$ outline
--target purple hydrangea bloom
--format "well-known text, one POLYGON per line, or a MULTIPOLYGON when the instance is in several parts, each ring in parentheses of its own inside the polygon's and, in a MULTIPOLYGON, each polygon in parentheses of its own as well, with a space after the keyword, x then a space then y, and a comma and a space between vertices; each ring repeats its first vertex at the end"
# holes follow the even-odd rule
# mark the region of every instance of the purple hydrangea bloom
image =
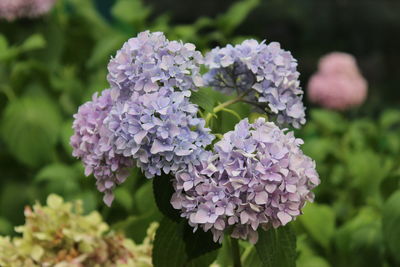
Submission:
POLYGON ((292 56, 290 52, 281 49, 279 43, 273 42, 267 45, 263 42, 259 43, 255 40, 245 40, 243 43, 235 46, 229 45, 223 48, 215 48, 205 56, 205 65, 211 70, 203 76, 207 84, 218 90, 230 93, 236 90, 239 95, 247 92, 247 99, 258 104, 265 104, 270 113, 276 114, 278 124, 291 124, 298 129, 305 121, 305 109, 302 102, 303 91, 300 87, 299 76, 299 72, 297 72, 297 62, 292 56))
POLYGON ((167 40, 163 33, 159 32, 150 33, 149 31, 138 33, 137 37, 129 39, 111 60, 108 66, 109 73, 107 77, 112 89, 112 95, 114 100, 125 100, 129 98, 134 91, 140 94, 158 91, 162 87, 168 87, 178 91, 194 90, 199 86, 203 86, 203 81, 199 71, 199 66, 203 62, 203 58, 200 52, 195 50, 194 44, 167 40))
POLYGON ((205 120, 197 118, 198 107, 189 102, 190 92, 202 84, 202 78, 199 72, 199 66, 203 59, 201 53, 195 50, 194 44, 173 41, 169 42, 161 32, 151 33, 147 31, 127 41, 110 62, 108 67, 109 71, 108 78, 111 88, 105 92, 103 96, 94 98, 93 102, 87 103, 80 108, 74 123, 75 134, 70 141, 74 147, 74 156, 82 158, 85 165, 87 174, 94 173, 98 181, 98 190, 106 192, 106 201, 109 205, 112 200, 111 192, 115 185, 123 181, 126 177, 125 167, 131 167, 135 163, 145 174, 149 178, 166 173, 173 173, 189 164, 198 164, 205 153, 205 147, 211 143, 214 137, 205 126, 205 120))
POLYGON ((73 124, 74 134, 70 139, 70 143, 73 148, 73 156, 82 159, 85 169, 85 175, 89 175, 93 173, 98 182, 96 183, 98 190, 105 193, 104 200, 106 204, 110 206, 113 199, 112 191, 116 185, 122 183, 126 179, 129 174, 128 168, 133 165, 133 159, 116 154, 112 148, 108 145, 103 133, 106 129, 104 127, 104 120, 112 108, 112 103, 110 90, 104 90, 100 96, 95 93, 91 101, 87 102, 79 108, 78 112, 74 116, 74 120, 73 124))
POLYGON ((203 156, 205 147, 211 143, 214 137, 205 126, 205 121, 196 117, 198 109, 197 106, 189 102, 190 91, 171 91, 170 88, 160 87, 158 91, 148 93, 141 95, 137 92, 133 92, 129 100, 121 102, 117 102, 106 119, 105 124, 108 131, 105 135, 109 138, 108 145, 113 146, 116 153, 136 160, 137 164, 144 172, 147 178, 151 178, 157 175, 161 175, 162 171, 167 174, 171 172, 173 173, 191 163, 197 163, 203 156))
POLYGON ((299 146, 303 143, 301 139, 296 139, 291 131, 287 133, 279 128, 273 123, 261 118, 251 125, 247 119, 241 121, 234 130, 225 134, 222 140, 215 144, 215 154, 209 153, 208 159, 197 165, 191 165, 185 170, 181 170, 176 173, 176 180, 174 184, 176 191, 171 200, 173 207, 181 210, 181 216, 188 219, 190 225, 196 229, 200 226, 206 231, 211 229, 214 236, 214 241, 222 240, 224 230, 228 227, 233 228, 232 237, 246 239, 255 244, 258 238, 257 230, 260 226, 264 228, 272 227, 276 228, 293 220, 299 215, 306 201, 313 201, 314 195, 310 190, 319 184, 319 178, 315 168, 315 162, 303 154, 299 146))

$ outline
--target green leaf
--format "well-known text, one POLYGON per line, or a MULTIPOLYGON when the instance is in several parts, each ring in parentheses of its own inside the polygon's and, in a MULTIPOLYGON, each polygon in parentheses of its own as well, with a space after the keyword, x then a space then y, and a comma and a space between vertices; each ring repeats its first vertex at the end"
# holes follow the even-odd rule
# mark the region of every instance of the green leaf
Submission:
MULTIPOLYGON (((222 246, 220 244, 213 241, 213 237, 211 231, 205 232, 201 229, 199 229, 193 234, 193 227, 189 226, 186 220, 182 220, 184 225, 183 233, 183 237, 185 244, 185 251, 189 262, 200 257, 206 254, 218 249, 222 246)), ((217 255, 216 253, 214 259, 215 259, 217 255)))
POLYGON ((193 228, 188 225, 186 220, 180 220, 178 223, 166 217, 161 222, 156 233, 153 250, 153 263, 155 267, 164 266, 172 266, 176 267, 191 266, 207 266, 215 260, 217 256, 216 250, 220 248, 219 244, 213 242, 211 232, 205 232, 200 229, 193 234, 193 228))
POLYGON ((303 210, 303 215, 299 219, 301 223, 313 239, 319 244, 326 249, 329 247, 330 242, 335 230, 335 215, 333 210, 329 206, 320 204, 312 203, 308 203, 303 210))
POLYGON ((242 254, 241 257, 241 261, 243 266, 248 267, 261 267, 263 266, 261 261, 254 246, 248 246, 242 254))
POLYGON ((139 216, 130 216, 124 220, 116 223, 111 227, 116 230, 120 230, 124 232, 126 236, 132 239, 137 243, 141 243, 146 235, 146 231, 148 227, 152 222, 160 220, 161 216, 160 212, 155 211, 151 211, 147 213, 139 216))
POLYGON ((347 125, 346 122, 339 113, 332 111, 325 110, 319 109, 315 109, 311 110, 311 119, 321 127, 326 130, 330 132, 340 132, 344 131, 347 125))
POLYGON ((146 183, 141 186, 136 192, 134 196, 134 201, 137 205, 139 212, 143 214, 152 210, 156 210, 157 209, 157 205, 154 197, 152 185, 151 181, 146 181, 146 183))
POLYGON ((299 267, 330 267, 330 264, 323 258, 318 256, 312 249, 306 241, 305 234, 304 234, 298 238, 297 239, 297 250, 298 248, 299 255, 296 262, 296 266, 299 267))
POLYGON ((115 193, 115 201, 123 206, 125 210, 129 212, 132 209, 134 202, 133 198, 130 192, 124 187, 120 187, 116 189, 114 195, 115 193))
POLYGON ((179 267, 184 266, 185 262, 187 261, 187 257, 185 251, 185 244, 183 238, 184 223, 182 220, 179 224, 165 217, 161 222, 159 227, 156 232, 153 248, 152 259, 154 267, 166 267, 170 266, 179 267))
POLYGON ((219 27, 225 34, 229 34, 239 26, 246 18, 250 13, 260 2, 260 0, 244 0, 237 2, 230 7, 229 10, 219 17, 217 21, 219 27))
POLYGON ((73 121, 71 120, 67 120, 65 121, 64 121, 61 127, 60 136, 62 144, 64 149, 68 154, 68 155, 72 155, 72 147, 70 144, 70 139, 71 137, 74 133, 72 126, 73 121))
POLYGON ((344 180, 347 173, 343 165, 339 164, 337 164, 329 168, 330 174, 328 177, 329 177, 330 182, 334 185, 340 185, 344 180))
POLYGON ((12 233, 13 232, 13 228, 11 224, 7 219, 0 217, 0 236, 3 235, 8 235, 12 233))
POLYGON ((32 196, 33 187, 29 187, 26 182, 11 182, 14 180, 10 180, 6 184, 2 185, 0 189, 0 214, 10 222, 14 225, 18 225, 24 223, 24 216, 23 211, 25 206, 29 204, 32 196))
POLYGON ((48 161, 52 158, 55 145, 59 136, 59 131, 61 119, 58 108, 46 98, 42 97, 26 97, 9 103, 5 110, 3 120, 1 131, 3 138, 9 149, 10 153, 14 155, 18 160, 32 167, 40 165, 48 161))
POLYGON ((37 70, 41 69, 40 63, 31 59, 29 60, 30 59, 26 60, 23 60, 13 61, 10 71, 9 80, 10 78, 10 86, 12 85, 14 89, 14 90, 22 86, 26 89, 26 82, 31 82, 28 80, 32 79, 32 76, 35 75, 37 70))
POLYGON ((400 190, 398 190, 389 198, 383 207, 383 211, 382 228, 384 240, 386 247, 388 252, 397 264, 400 264, 400 253, 399 255, 400 247, 400 203, 400 190))
POLYGON ((0 60, 3 60, 9 58, 9 51, 8 42, 6 38, 1 34, 0 35, 0 60))
POLYGON ((229 236, 227 235, 225 235, 223 241, 221 249, 219 249, 218 257, 217 258, 216 262, 221 266, 233 266, 232 252, 231 241, 229 236))
POLYGON ((330 265, 324 258, 317 256, 312 255, 310 256, 304 257, 300 257, 298 261, 296 266, 299 267, 330 267, 330 265))
POLYGON ((87 66, 90 68, 94 68, 104 64, 109 60, 110 56, 111 55, 115 53, 115 52, 121 45, 125 40, 127 36, 120 34, 114 34, 110 36, 106 36, 105 38, 99 40, 96 44, 90 57, 87 62, 87 66))
POLYGON ((50 70, 54 70, 60 65, 58 64, 64 65, 65 63, 62 58, 63 53, 70 43, 75 43, 69 39, 70 35, 65 32, 65 30, 61 30, 63 27, 60 22, 53 20, 52 23, 47 23, 41 28, 41 32, 43 36, 46 41, 46 48, 35 52, 35 56, 39 61, 44 63, 46 67, 50 70))
POLYGON ((45 47, 46 43, 46 42, 42 35, 40 34, 33 34, 24 41, 24 43, 18 48, 23 52, 25 52, 38 49, 45 47))
POLYGON ((400 126, 400 111, 396 110, 387 110, 383 112, 379 120, 379 122, 382 128, 386 129, 390 129, 392 127, 396 126, 400 126))
MULTIPOLYGON (((51 88, 56 91, 63 92, 62 98, 68 98, 63 100, 64 103, 62 103, 66 112, 72 113, 76 113, 76 108, 75 103, 65 103, 67 99, 72 97, 75 95, 80 96, 83 89, 83 86, 78 76, 78 72, 76 68, 72 66, 59 67, 56 72, 51 76, 51 88)), ((72 102, 72 99, 68 101, 72 102)))
POLYGON ((296 264, 296 236, 289 225, 284 227, 280 227, 276 229, 270 229, 266 231, 259 229, 259 239, 255 246, 258 254, 262 262, 264 267, 294 267, 296 264))
POLYGON ((185 266, 186 267, 200 267, 209 266, 214 262, 217 257, 218 253, 218 250, 214 250, 212 251, 207 253, 203 255, 188 262, 185 266))
POLYGON ((196 92, 192 92, 191 98, 190 98, 192 103, 196 104, 200 107, 206 111, 211 113, 213 110, 215 103, 215 99, 213 96, 213 90, 210 88, 201 88, 196 92))
POLYGON ((384 177, 388 174, 391 168, 391 162, 387 161, 383 161, 381 156, 374 151, 370 149, 367 149, 359 151, 350 151, 346 156, 346 160, 347 170, 351 179, 350 184, 360 192, 365 199, 369 199, 374 198, 379 201, 381 197, 379 190, 379 186, 384 177))
MULTIPOLYGON (((399 188, 400 178, 400 168, 397 168, 391 172, 382 182, 380 186, 380 191, 383 199, 387 199, 388 198, 399 188)), ((386 160, 394 160, 390 158, 389 158, 386 160)))
POLYGON ((1 58, 1 54, 5 53, 8 48, 8 42, 6 38, 5 39, 4 35, 0 34, 0 56, 1 58))
POLYGON ((84 191, 75 195, 72 200, 79 199, 83 200, 83 204, 84 212, 87 213, 91 212, 97 209, 98 203, 97 199, 96 194, 93 190, 87 190, 85 191, 84 191))
POLYGON ((143 5, 141 0, 117 0, 112 8, 112 12, 113 16, 123 22, 127 23, 131 23, 137 27, 142 26, 148 16, 149 16, 151 9, 143 5))
POLYGON ((80 176, 75 169, 71 166, 59 163, 55 163, 45 167, 39 171, 35 178, 35 182, 50 181, 55 180, 61 182, 67 180, 77 180, 77 176, 80 176))
POLYGON ((235 110, 227 108, 223 108, 222 111, 226 112, 234 116, 237 120, 238 123, 242 118, 241 117, 235 110))
POLYGON ((76 14, 79 19, 79 23, 82 25, 87 25, 88 28, 93 30, 90 30, 87 32, 97 40, 99 40, 112 33, 112 29, 105 19, 98 11, 95 5, 94 1, 69 0, 68 3, 76 14))
MULTIPOLYGON (((225 112, 219 112, 218 115, 218 119, 214 121, 217 123, 215 123, 217 130, 214 132, 225 133, 232 130, 233 130, 238 121, 237 117, 229 113, 225 112)), ((251 108, 248 104, 239 102, 230 106, 229 107, 229 108, 236 111, 238 115, 242 118, 245 118, 249 116, 251 108)))
POLYGON ((337 142, 335 142, 335 139, 331 138, 324 138, 318 137, 320 138, 311 138, 307 140, 302 147, 305 154, 309 156, 317 162, 321 162, 326 159, 327 156, 334 151, 337 147, 337 142))
POLYGON ((19 46, 14 46, 8 47, 8 45, 7 41, 4 36, 0 35, 0 60, 7 60, 12 59, 17 56, 21 53, 39 49, 45 47, 46 43, 46 42, 42 35, 40 34, 34 34, 29 37, 19 46))
POLYGON ((391 132, 387 131, 385 131, 385 134, 379 139, 380 143, 380 147, 381 146, 383 151, 387 151, 390 153, 395 154, 399 154, 400 150, 400 142, 399 133, 395 131, 391 132))
POLYGON ((34 179, 35 182, 44 185, 44 191, 47 193, 54 193, 62 195, 71 197, 80 191, 79 178, 82 178, 82 173, 78 172, 74 167, 59 163, 53 163, 55 164, 48 165, 41 169, 34 179))
POLYGON ((376 123, 366 119, 362 119, 360 120, 354 121, 350 124, 343 137, 343 141, 342 141, 345 146, 349 148, 353 148, 357 150, 364 150, 371 147, 371 140, 376 139, 377 132, 376 123))
POLYGON ((175 222, 179 222, 181 218, 178 211, 173 208, 170 202, 172 196, 175 191, 172 185, 171 181, 172 177, 164 174, 164 175, 153 178, 153 192, 154 196, 157 206, 161 212, 163 214, 175 222))
POLYGON ((357 267, 368 266, 382 266, 383 258, 383 248, 380 212, 371 207, 367 206, 361 208, 355 217, 350 219, 335 232, 335 243, 337 254, 338 254, 337 261, 338 266, 353 266, 357 267), (354 255, 363 255, 363 257, 354 257, 354 255))

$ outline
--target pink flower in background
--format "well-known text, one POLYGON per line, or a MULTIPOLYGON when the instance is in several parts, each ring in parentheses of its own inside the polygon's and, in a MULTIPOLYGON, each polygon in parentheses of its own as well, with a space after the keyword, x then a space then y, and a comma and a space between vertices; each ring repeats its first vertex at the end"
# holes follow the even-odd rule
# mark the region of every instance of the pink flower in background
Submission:
POLYGON ((311 77, 308 84, 308 96, 311 102, 315 103, 327 108, 339 110, 345 110, 362 104, 365 100, 367 96, 367 83, 359 71, 355 58, 349 54, 338 52, 333 52, 321 58, 318 67, 318 72, 311 77))
POLYGON ((16 19, 25 17, 28 18, 32 18, 40 16, 48 12, 53 6, 56 0, 0 0, 0 19, 2 18, 7 20, 12 21, 16 19))

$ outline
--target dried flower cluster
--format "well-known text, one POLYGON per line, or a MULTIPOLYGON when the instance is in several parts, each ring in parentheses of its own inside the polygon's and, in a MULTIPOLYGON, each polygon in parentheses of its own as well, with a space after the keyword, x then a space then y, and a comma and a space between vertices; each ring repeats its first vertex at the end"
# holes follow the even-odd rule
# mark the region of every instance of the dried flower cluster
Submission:
POLYGON ((63 199, 55 195, 50 195, 47 200, 47 207, 36 203, 31 210, 29 206, 25 210, 26 224, 17 228, 17 232, 21 233, 22 237, 11 238, 7 237, 0 237, 0 266, 7 267, 35 267, 44 266, 67 267, 102 266, 107 267, 152 266, 151 261, 152 241, 154 237, 156 224, 151 226, 148 231, 148 235, 142 244, 137 245, 132 241, 117 233, 109 232, 109 226, 103 222, 101 217, 96 211, 84 216, 82 208, 82 203, 78 201, 73 203, 63 202, 63 199))

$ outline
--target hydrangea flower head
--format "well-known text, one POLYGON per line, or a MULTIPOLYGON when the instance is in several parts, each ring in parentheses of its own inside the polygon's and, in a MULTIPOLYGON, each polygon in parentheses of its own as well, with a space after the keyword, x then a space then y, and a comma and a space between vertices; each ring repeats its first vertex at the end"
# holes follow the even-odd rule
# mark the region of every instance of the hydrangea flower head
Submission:
POLYGON ((93 173, 98 182, 96 183, 98 190, 105 193, 104 200, 108 206, 113 200, 112 190, 118 184, 122 183, 129 175, 128 168, 133 165, 132 159, 115 153, 111 146, 107 144, 107 140, 102 133, 106 130, 104 127, 104 121, 112 107, 112 103, 110 90, 104 90, 100 96, 95 93, 91 101, 87 102, 79 108, 78 112, 74 116, 75 119, 73 123, 74 135, 70 138, 70 143, 73 148, 73 156, 82 159, 85 169, 85 173, 87 176, 93 173))
POLYGON ((22 18, 24 17, 28 18, 32 18, 40 16, 49 12, 49 11, 53 6, 56 0, 0 0, 0 18, 3 18, 9 21, 12 21, 18 18, 22 18))
POLYGON ((252 101, 265 104, 270 113, 277 115, 277 122, 280 124, 291 124, 298 129, 305 121, 305 109, 302 102, 302 98, 303 92, 300 87, 299 76, 299 72, 297 72, 297 62, 292 56, 290 52, 281 49, 279 43, 273 42, 268 45, 264 42, 259 43, 255 40, 245 40, 243 43, 235 46, 229 45, 223 48, 215 48, 205 56, 205 64, 210 70, 204 77, 206 83, 216 89, 226 92, 232 93, 236 90, 239 95, 248 91, 247 98, 252 101))
POLYGON ((301 214, 301 210, 307 201, 313 201, 314 194, 310 191, 320 183, 315 167, 315 162, 303 154, 299 147, 302 143, 302 139, 296 139, 291 131, 287 133, 279 128, 273 123, 261 118, 251 125, 246 119, 241 121, 234 130, 225 134, 222 140, 215 144, 215 154, 209 156, 208 160, 199 165, 190 167, 177 173, 175 185, 176 191, 171 200, 173 207, 182 211, 182 216, 189 220, 189 224, 197 229, 200 225, 205 231, 211 229, 215 240, 221 240, 225 229, 232 227, 232 237, 246 239, 253 243, 257 242, 258 237, 257 232, 258 227, 267 228, 271 226, 275 228, 285 225, 301 214))
POLYGON ((308 86, 308 96, 311 101, 329 109, 342 110, 346 110, 362 104, 365 100, 367 96, 367 82, 362 76, 358 68, 354 57, 345 53, 334 52, 325 56, 320 59, 318 72, 311 77, 308 86))
POLYGON ((162 87, 166 87, 180 91, 193 90, 202 85, 202 79, 199 70, 199 65, 203 60, 201 53, 195 50, 194 44, 167 40, 163 33, 159 32, 150 33, 149 31, 139 33, 137 37, 129 39, 111 60, 108 66, 109 73, 107 77, 113 91, 112 92, 113 100, 127 100, 134 91, 140 94, 155 92, 162 87))
POLYGON ((106 193, 105 200, 109 206, 113 200, 112 191, 116 184, 122 183, 128 174, 126 170, 135 163, 145 174, 149 178, 165 173, 174 172, 190 163, 197 163, 202 157, 205 148, 214 138, 205 127, 205 120, 197 118, 198 107, 189 102, 190 92, 202 84, 202 78, 199 72, 199 64, 203 61, 201 53, 195 50, 195 46, 191 44, 167 40, 161 32, 150 33, 146 31, 127 41, 108 65, 109 73, 107 78, 112 89, 106 91, 103 96, 83 105, 78 112, 74 126, 76 134, 71 138, 74 149, 74 156, 82 158, 86 167, 87 174, 94 172, 99 190, 106 193), (88 118, 94 118, 91 122, 88 118))
POLYGON ((189 103, 190 91, 172 91, 168 88, 162 87, 157 91, 141 95, 137 92, 133 92, 129 100, 117 103, 111 110, 105 121, 105 124, 108 132, 104 134, 109 138, 108 143, 113 146, 116 153, 136 160, 137 164, 145 173, 149 179, 157 175, 161 175, 162 171, 167 174, 171 172, 175 172, 190 163, 197 163, 202 157, 205 147, 211 143, 214 137, 205 126, 205 120, 195 117, 198 110, 196 105, 189 103))

